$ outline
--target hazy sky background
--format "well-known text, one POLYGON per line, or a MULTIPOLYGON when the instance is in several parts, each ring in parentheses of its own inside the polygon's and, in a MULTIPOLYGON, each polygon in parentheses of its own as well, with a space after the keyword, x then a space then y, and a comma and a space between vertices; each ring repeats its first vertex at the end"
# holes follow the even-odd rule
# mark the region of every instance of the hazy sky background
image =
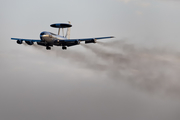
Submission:
POLYGON ((0 46, 0 119, 3 120, 180 120, 180 46, 180 23, 180 2, 177 0, 64 0, 1 0, 0 3, 0 31, 1 35, 0 46), (96 44, 82 45, 71 47, 65 52, 59 47, 53 47, 51 51, 47 51, 44 47, 39 47, 35 45, 29 46, 25 44, 19 45, 9 38, 13 37, 39 39, 39 34, 43 31, 50 31, 57 34, 57 29, 49 27, 53 23, 66 22, 70 20, 73 26, 71 30, 71 38, 99 37, 113 35, 117 38, 107 40, 103 40, 96 44))

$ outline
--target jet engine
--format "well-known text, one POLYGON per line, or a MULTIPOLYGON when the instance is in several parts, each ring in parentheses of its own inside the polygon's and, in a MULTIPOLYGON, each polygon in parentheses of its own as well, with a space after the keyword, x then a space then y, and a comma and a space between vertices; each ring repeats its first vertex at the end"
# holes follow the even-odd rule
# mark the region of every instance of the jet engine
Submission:
POLYGON ((85 41, 85 44, 94 43, 96 43, 96 39, 91 39, 93 40, 89 40, 85 41))
POLYGON ((25 41, 28 45, 32 45, 35 44, 31 41, 25 41))
POLYGON ((78 40, 76 41, 75 42, 76 45, 80 44, 80 41, 78 40))
POLYGON ((21 40, 17 40, 17 44, 22 44, 23 41, 21 40))

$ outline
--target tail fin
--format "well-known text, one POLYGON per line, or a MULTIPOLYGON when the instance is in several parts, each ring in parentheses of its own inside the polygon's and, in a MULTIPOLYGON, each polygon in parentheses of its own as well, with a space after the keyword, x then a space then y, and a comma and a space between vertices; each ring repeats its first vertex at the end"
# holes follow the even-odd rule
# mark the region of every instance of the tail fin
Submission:
MULTIPOLYGON (((67 28, 66 36, 64 36, 68 39, 70 39, 70 32, 71 28, 67 28)), ((71 24, 69 20, 68 22, 70 24, 71 24)))

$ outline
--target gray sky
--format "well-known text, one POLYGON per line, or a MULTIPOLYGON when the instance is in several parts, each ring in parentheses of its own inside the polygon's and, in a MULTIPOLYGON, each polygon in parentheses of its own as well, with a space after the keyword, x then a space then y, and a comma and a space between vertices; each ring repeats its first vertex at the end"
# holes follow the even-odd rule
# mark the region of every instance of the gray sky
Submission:
POLYGON ((1 36, 0 45, 0 119, 5 120, 103 120, 180 120, 180 62, 180 51, 179 47, 180 43, 180 36, 179 32, 180 28, 180 2, 177 0, 68 0, 64 1, 58 0, 33 0, 29 1, 25 0, 0 0, 0 18, 1 16, 0 29, 1 36), (96 44, 82 45, 71 47, 66 51, 62 51, 61 48, 53 47, 51 51, 47 51, 44 47, 38 47, 37 45, 29 46, 25 44, 19 45, 9 39, 13 37, 39 39, 40 32, 45 31, 50 31, 57 34, 57 29, 50 28, 49 24, 60 22, 66 22, 70 20, 73 26, 71 30, 71 38, 97 37, 102 36, 114 35, 116 39, 102 40, 96 44))

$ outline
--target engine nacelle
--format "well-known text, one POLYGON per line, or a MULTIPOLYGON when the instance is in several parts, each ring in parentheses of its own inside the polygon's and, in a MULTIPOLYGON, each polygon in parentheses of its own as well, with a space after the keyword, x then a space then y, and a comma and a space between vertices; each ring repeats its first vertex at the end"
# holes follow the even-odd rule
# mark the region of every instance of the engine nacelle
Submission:
POLYGON ((85 44, 94 43, 96 43, 96 39, 91 39, 93 40, 89 40, 85 41, 85 44))
POLYGON ((32 45, 35 44, 31 41, 25 41, 28 45, 32 45))
POLYGON ((80 41, 78 39, 75 43, 76 45, 80 44, 80 41))
POLYGON ((17 44, 22 44, 23 41, 21 40, 17 40, 17 44))

